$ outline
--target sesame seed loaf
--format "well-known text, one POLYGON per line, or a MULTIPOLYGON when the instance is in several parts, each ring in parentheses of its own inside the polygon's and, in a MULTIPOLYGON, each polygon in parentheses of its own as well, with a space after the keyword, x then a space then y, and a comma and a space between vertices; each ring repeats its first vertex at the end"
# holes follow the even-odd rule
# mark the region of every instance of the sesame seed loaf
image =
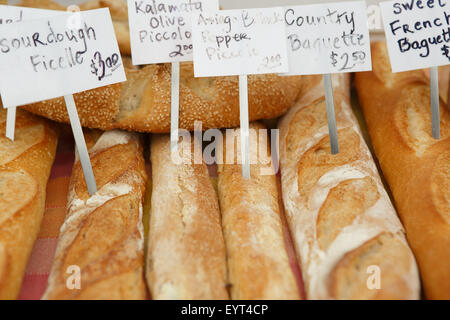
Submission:
MULTIPOLYGON (((79 93, 74 95, 82 126, 104 130, 119 129, 142 132, 165 133, 170 132, 171 80, 171 64, 155 64, 140 69, 126 70, 128 82, 104 87, 79 93)), ((179 127, 192 131, 194 127, 194 121, 202 121, 203 129, 233 127, 239 126, 239 106, 238 77, 194 78, 193 63, 181 63, 179 127)), ((295 101, 303 84, 302 77, 297 76, 281 77, 273 74, 249 76, 249 121, 274 118, 283 114, 295 101)), ((81 11, 103 7, 109 7, 118 42, 125 66, 131 67, 127 55, 131 55, 128 22, 127 5, 125 0, 92 0, 80 5, 81 11)), ((63 97, 25 106, 26 110, 59 122, 69 122, 63 97)), ((21 6, 61 10, 66 9, 62 6, 49 0, 22 0, 21 6)))

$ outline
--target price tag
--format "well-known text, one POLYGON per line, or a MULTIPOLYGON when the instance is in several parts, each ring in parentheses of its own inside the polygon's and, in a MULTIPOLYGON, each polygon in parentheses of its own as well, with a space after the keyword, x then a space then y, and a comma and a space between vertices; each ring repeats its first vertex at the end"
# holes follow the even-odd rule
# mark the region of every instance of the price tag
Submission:
POLYGON ((194 66, 195 77, 224 76, 273 73, 284 73, 288 71, 287 48, 285 38, 285 28, 282 8, 268 8, 264 9, 227 10, 210 13, 198 13, 193 20, 194 66))
POLYGON ((192 17, 194 13, 202 13, 210 11, 217 11, 219 8, 218 0, 178 0, 165 0, 157 2, 153 0, 128 0, 128 11, 130 35, 130 40, 132 52, 132 61, 134 65, 150 64, 155 63, 172 63, 171 95, 171 150, 176 151, 178 143, 179 109, 179 93, 180 71, 179 61, 193 61, 192 26, 192 17))
POLYGON ((391 64, 393 72, 400 72, 445 65, 450 64, 450 6, 446 0, 432 0, 428 1, 422 0, 400 0, 381 3, 382 14, 391 64))
POLYGON ((440 139, 440 124, 438 76, 437 66, 450 64, 450 6, 446 0, 399 0, 380 3, 382 12, 388 50, 393 73, 426 68, 431 68, 430 77, 432 134, 435 139, 440 139))
POLYGON ((239 75, 240 115, 242 172, 244 178, 250 179, 249 117, 248 112, 248 89, 247 74, 283 73, 288 71, 288 65, 287 50, 285 38, 285 28, 282 8, 268 8, 266 9, 230 10, 197 14, 193 19, 194 68, 195 77, 224 76, 239 75))
POLYGON ((130 31, 130 40, 132 52, 132 60, 134 65, 188 61, 193 61, 192 26, 192 14, 211 11, 216 12, 219 8, 218 0, 194 0, 190 1, 182 0, 169 0, 156 2, 153 0, 128 0, 128 11, 130 31))
POLYGON ((108 8, 89 11, 71 13, 26 21, 16 24, 8 24, 1 28, 2 33, 0 37, 0 88, 2 88, 2 100, 7 107, 21 105, 64 96, 73 132, 84 173, 88 190, 91 195, 97 191, 96 183, 75 104, 72 94, 124 81, 126 79, 108 8))
POLYGON ((371 70, 371 58, 369 33, 367 21, 366 5, 364 1, 354 1, 350 2, 332 3, 286 7, 284 17, 286 25, 289 63, 289 75, 303 75, 337 73, 365 71, 371 70))
POLYGON ((67 95, 116 83, 126 81, 125 75, 108 8, 61 15, 49 18, 26 21, 19 24, 6 25, 1 28, 0 45, 0 76, 0 86, 2 90, 2 98, 5 105, 10 106, 27 104, 67 95))
MULTIPOLYGON (((0 26, 8 24, 21 22, 26 20, 30 20, 38 18, 49 17, 64 14, 64 12, 51 10, 28 8, 12 6, 0 5, 0 26)), ((10 106, 7 110, 6 133, 6 137, 14 141, 15 130, 16 106, 10 106)), ((2 90, 0 86, 0 95, 2 90)))

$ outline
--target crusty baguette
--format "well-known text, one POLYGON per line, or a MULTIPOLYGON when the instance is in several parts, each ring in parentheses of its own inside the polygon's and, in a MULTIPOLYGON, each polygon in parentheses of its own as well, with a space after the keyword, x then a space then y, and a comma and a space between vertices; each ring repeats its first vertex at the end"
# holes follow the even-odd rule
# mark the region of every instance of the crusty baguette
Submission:
POLYGON ((224 144, 219 143, 218 153, 223 155, 224 162, 218 164, 218 191, 219 195, 223 229, 227 252, 228 275, 231 288, 231 297, 236 300, 285 299, 300 299, 299 289, 290 266, 285 244, 278 200, 278 191, 276 178, 275 174, 269 174, 271 166, 270 137, 264 135, 260 130, 265 130, 264 126, 258 123, 254 123, 249 127, 254 134, 250 135, 251 152, 253 160, 251 166, 251 180, 243 179, 241 165, 237 163, 240 156, 240 133, 238 128, 234 130, 235 139, 228 135, 224 139, 224 144), (227 154, 234 163, 226 163, 227 154))
POLYGON ((426 297, 432 299, 450 299, 450 113, 441 100, 441 140, 434 140, 431 135, 430 102, 429 83, 420 70, 395 74, 392 73, 385 43, 374 43, 372 47, 373 61, 373 72, 358 74, 356 78, 358 93, 375 151, 384 174, 391 189, 401 218, 405 226, 407 237, 417 259, 425 291, 426 297))
POLYGON ((325 102, 321 77, 310 77, 311 85, 309 92, 285 115, 280 124, 280 157, 283 198, 288 220, 302 269, 307 298, 314 299, 419 299, 420 287, 416 263, 406 241, 401 224, 380 179, 376 166, 360 132, 359 127, 350 107, 349 94, 349 78, 346 74, 333 76, 340 151, 339 155, 332 155, 330 149, 325 102), (376 290, 378 270, 381 288, 376 290))
POLYGON ((217 196, 213 187, 205 163, 194 164, 188 159, 191 155, 191 143, 183 140, 178 144, 182 164, 176 164, 171 157, 170 144, 170 137, 166 135, 157 135, 152 137, 151 146, 151 156, 153 185, 149 231, 146 278, 153 299, 174 299, 178 300, 191 299, 228 299, 228 294, 226 288, 226 259, 225 246, 221 227, 220 214, 217 196))
POLYGON ((57 132, 49 122, 21 110, 17 110, 15 141, 13 142, 5 137, 6 111, 0 108, 0 299, 14 299, 18 296, 25 268, 35 240, 39 231, 40 225, 45 209, 46 187, 56 150, 57 140, 57 132))
POLYGON ((145 191, 146 175, 142 143, 139 135, 118 131, 110 131, 102 134, 88 133, 86 138, 90 151, 90 155, 98 190, 93 196, 89 196, 80 162, 76 159, 70 183, 66 219, 61 229, 57 248, 44 299, 146 299, 146 290, 144 276, 144 240, 142 220, 143 210, 143 196, 145 191), (81 288, 69 288, 66 283, 73 274, 69 266, 79 266, 81 277, 81 288))

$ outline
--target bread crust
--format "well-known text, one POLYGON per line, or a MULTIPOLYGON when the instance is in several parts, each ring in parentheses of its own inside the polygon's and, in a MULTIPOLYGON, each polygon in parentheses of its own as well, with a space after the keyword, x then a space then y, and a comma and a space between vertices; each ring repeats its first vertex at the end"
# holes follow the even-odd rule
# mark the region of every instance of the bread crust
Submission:
POLYGON ((406 229, 406 235, 417 259, 426 296, 430 299, 450 299, 450 149, 450 114, 442 98, 440 110, 441 118, 441 140, 434 140, 431 135, 429 83, 421 70, 392 74, 386 47, 384 43, 372 43, 373 71, 356 75, 356 86, 375 151, 386 179, 392 191, 399 214, 406 229))
POLYGON ((407 244, 401 224, 380 179, 376 166, 361 134, 359 127, 350 107, 349 75, 334 75, 333 80, 340 151, 339 155, 331 155, 323 87, 321 77, 311 76, 311 88, 283 118, 280 123, 280 160, 283 198, 287 217, 302 270, 307 299, 419 299, 420 287, 417 268, 413 255, 407 244), (372 291, 369 285, 372 267, 381 275, 381 287, 372 291))
POLYGON ((86 137, 98 190, 94 195, 89 196, 80 162, 76 159, 70 183, 66 219, 61 228, 54 260, 43 299, 100 299, 104 300, 143 299, 147 298, 144 276, 144 237, 142 221, 146 176, 142 142, 139 135, 116 130, 104 133, 87 133, 86 137), (80 288, 70 288, 67 283, 73 284, 74 267, 78 269, 81 276, 80 288))
POLYGON ((151 144, 152 181, 153 185, 149 231, 146 277, 153 299, 161 300, 183 300, 228 299, 228 294, 226 288, 226 259, 225 246, 221 226, 219 206, 216 193, 213 187, 205 163, 194 164, 189 159, 191 155, 191 142, 183 140, 178 144, 180 157, 184 160, 181 164, 176 164, 171 160, 170 139, 169 135, 153 135, 151 144))
POLYGON ((227 251, 227 262, 231 296, 233 300, 259 300, 263 299, 276 300, 285 300, 300 299, 299 289, 290 266, 284 240, 283 229, 278 199, 278 189, 275 172, 269 175, 268 171, 272 166, 269 137, 264 140, 263 135, 259 130, 267 129, 262 124, 252 123, 249 128, 257 134, 250 134, 250 142, 252 158, 260 157, 251 163, 251 179, 247 180, 242 177, 242 169, 238 161, 238 153, 240 156, 240 136, 239 129, 234 129, 236 138, 224 139, 224 144, 219 143, 218 153, 224 155, 222 159, 227 159, 227 153, 234 152, 234 163, 218 164, 218 190, 224 235, 227 251), (269 163, 263 162, 269 159, 269 163))
POLYGON ((6 113, 5 109, 0 109, 0 244, 0 300, 7 299, 16 299, 19 293, 27 262, 37 236, 45 209, 46 187, 53 161, 55 157, 58 134, 54 127, 47 121, 21 110, 17 110, 15 139, 14 143, 4 136, 6 121, 6 113))

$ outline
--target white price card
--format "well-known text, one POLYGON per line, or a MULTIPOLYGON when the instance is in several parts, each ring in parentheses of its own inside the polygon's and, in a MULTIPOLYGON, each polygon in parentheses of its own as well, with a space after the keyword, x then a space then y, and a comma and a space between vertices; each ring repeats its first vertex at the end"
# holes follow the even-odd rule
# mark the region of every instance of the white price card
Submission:
POLYGON ((62 11, 51 10, 30 8, 4 5, 0 5, 0 26, 3 25, 20 22, 37 18, 52 17, 52 16, 66 14, 66 12, 62 11))
POLYGON ((218 0, 128 0, 128 11, 130 35, 130 40, 132 51, 132 61, 134 65, 188 61, 193 61, 192 26, 192 14, 197 13, 202 13, 211 11, 216 12, 219 8, 218 0))
POLYGON ((370 47, 370 42, 365 1, 355 1, 351 2, 330 3, 285 7, 284 20, 286 24, 289 62, 290 69, 288 75, 304 75, 368 71, 372 70, 370 47))
POLYGON ((399 0, 395 1, 382 2, 381 7, 389 54, 393 72, 400 72, 445 65, 450 64, 450 6, 448 0, 399 0))
POLYGON ((213 12, 200 13, 193 17, 194 70, 196 77, 223 76, 272 73, 284 73, 288 71, 287 45, 285 39, 285 27, 282 8, 265 8, 261 9, 228 10, 213 12))
POLYGON ((26 104, 76 93, 120 82, 126 81, 126 78, 110 15, 109 10, 104 8, 55 16, 23 22, 19 24, 9 24, 1 27, 0 44, 0 85, 3 101, 6 106, 14 106, 26 104))

